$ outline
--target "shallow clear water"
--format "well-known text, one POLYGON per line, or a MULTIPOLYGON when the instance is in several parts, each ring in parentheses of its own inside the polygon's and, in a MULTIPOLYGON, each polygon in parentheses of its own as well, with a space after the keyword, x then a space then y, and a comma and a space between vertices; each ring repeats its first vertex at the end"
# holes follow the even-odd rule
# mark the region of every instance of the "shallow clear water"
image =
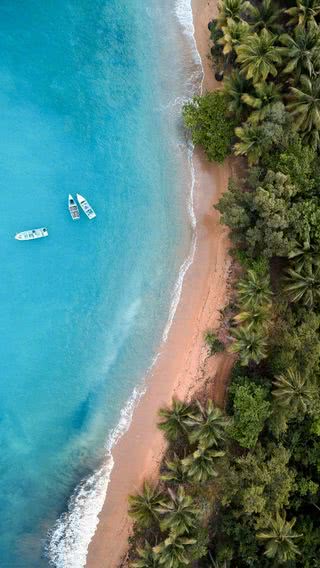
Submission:
MULTIPOLYGON (((40 568, 49 564, 45 551, 48 531, 67 506, 69 496, 80 480, 92 473, 103 458, 107 432, 117 424, 123 405, 144 375, 157 350, 170 307, 172 291, 182 262, 189 250, 191 231, 187 208, 190 174, 179 116, 182 97, 191 93, 193 69, 186 35, 181 31, 172 1, 112 0, 2 0, 0 8, 0 167, 1 198, 0 249, 1 354, 0 433, 0 568, 40 568), (72 222, 66 207, 68 192, 85 194, 97 212, 97 220, 72 222), (17 231, 44 226, 49 228, 49 238, 33 242, 17 242, 12 238, 17 231)), ((71 564, 61 558, 55 565, 70 568, 71 564)))

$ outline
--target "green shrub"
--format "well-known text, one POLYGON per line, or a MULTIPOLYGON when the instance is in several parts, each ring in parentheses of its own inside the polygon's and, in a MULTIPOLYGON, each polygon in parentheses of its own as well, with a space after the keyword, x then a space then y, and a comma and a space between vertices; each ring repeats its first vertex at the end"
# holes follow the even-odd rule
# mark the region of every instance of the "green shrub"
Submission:
POLYGON ((195 96, 192 101, 184 106, 183 112, 183 116, 186 127, 191 131, 193 143, 203 147, 209 160, 222 163, 231 152, 231 142, 234 132, 234 122, 228 115, 228 111, 226 101, 223 93, 217 91, 201 96, 195 96))
POLYGON ((205 341, 209 349, 211 355, 224 351, 224 344, 220 341, 215 333, 215 332, 208 330, 205 334, 205 341))

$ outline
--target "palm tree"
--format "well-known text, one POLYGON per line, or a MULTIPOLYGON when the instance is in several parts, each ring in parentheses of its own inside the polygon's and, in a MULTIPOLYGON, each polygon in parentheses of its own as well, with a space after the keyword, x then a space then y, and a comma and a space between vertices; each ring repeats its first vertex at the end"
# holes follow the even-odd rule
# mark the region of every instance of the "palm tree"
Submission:
POLYGON ((243 95, 250 94, 252 89, 251 84, 236 68, 231 74, 227 76, 224 82, 224 93, 226 101, 228 106, 229 112, 235 115, 239 119, 246 112, 247 108, 243 101, 243 95))
POLYGON ((191 444, 195 443, 199 443, 207 447, 218 446, 225 438, 225 433, 227 422, 227 420, 221 409, 215 406, 212 400, 208 399, 206 407, 203 407, 199 401, 197 401, 198 411, 188 422, 189 430, 189 439, 191 444))
POLYGON ((299 88, 297 87, 291 87, 291 93, 289 102, 287 105, 287 110, 291 112, 294 119, 295 128, 304 132, 310 133, 316 131, 320 128, 320 77, 313 79, 311 79, 305 75, 301 75, 299 88))
POLYGON ((228 17, 226 24, 222 27, 223 35, 219 40, 218 44, 223 46, 223 54, 228 55, 235 51, 236 47, 242 43, 244 39, 250 32, 250 27, 248 23, 244 21, 236 21, 228 17))
POLYGON ((153 548, 160 565, 166 568, 181 568, 190 564, 189 555, 189 548, 196 543, 195 539, 184 536, 178 535, 172 532, 169 535, 162 543, 153 548))
POLYGON ((243 155, 247 156, 249 164, 252 165, 256 164, 261 157, 264 153, 266 144, 265 141, 265 136, 263 131, 260 125, 253 125, 249 123, 245 123, 242 127, 238 127, 235 129, 235 133, 239 140, 234 146, 235 155, 243 155))
POLYGON ((301 74, 306 73, 311 77, 320 66, 320 34, 317 26, 310 26, 307 28, 299 26, 294 30, 293 34, 282 34, 279 39, 283 46, 280 50, 287 64, 283 71, 286 74, 294 74, 295 80, 299 80, 301 74))
POLYGON ((276 3, 271 0, 263 0, 255 5, 251 4, 248 9, 250 23, 253 27, 254 31, 259 31, 265 28, 270 32, 278 34, 281 29, 279 22, 281 14, 281 11, 276 3))
POLYGON ((303 536, 291 531, 295 523, 295 518, 287 522, 285 515, 282 517, 278 512, 275 518, 271 518, 266 528, 263 532, 257 534, 257 538, 264 541, 266 549, 264 555, 280 564, 288 562, 294 559, 297 554, 300 554, 298 548, 295 543, 294 540, 303 536))
POLYGON ((296 0, 296 5, 290 8, 285 11, 291 17, 288 23, 290 25, 300 25, 305 26, 309 23, 313 24, 317 24, 315 19, 320 13, 320 0, 296 0))
POLYGON ((167 469, 160 477, 164 481, 171 483, 184 483, 187 479, 187 475, 184 467, 180 458, 175 454, 174 455, 172 461, 166 460, 165 464, 167 469))
POLYGON ((288 257, 291 260, 293 260, 294 270, 298 272, 305 271, 307 267, 310 263, 316 265, 320 264, 320 249, 308 241, 302 244, 296 242, 295 246, 293 250, 289 252, 288 257))
POLYGON ((133 568, 158 568, 159 564, 154 551, 150 544, 146 540, 144 548, 138 548, 137 553, 139 558, 130 565, 133 568))
POLYGON ((267 356, 267 340, 265 331, 261 329, 259 330, 248 328, 248 326, 242 326, 233 331, 234 342, 230 345, 229 350, 230 352, 239 354, 240 364, 247 367, 251 361, 258 364, 267 356))
POLYGON ((251 308, 255 309, 259 306, 270 306, 271 303, 272 293, 270 286, 270 278, 267 272, 260 273, 250 268, 247 272, 245 277, 239 281, 237 288, 239 301, 240 305, 245 308, 251 308))
POLYGON ((188 404, 177 399, 173 398, 171 407, 164 407, 159 410, 159 416, 163 419, 158 425, 159 428, 164 431, 166 437, 169 441, 173 441, 177 440, 181 436, 188 435, 188 431, 186 425, 188 419, 192 416, 193 412, 192 407, 188 404))
POLYGON ((218 13, 219 11, 218 20, 220 28, 227 23, 227 19, 231 19, 237 22, 241 20, 244 13, 249 8, 250 2, 245 0, 219 0, 218 7, 218 13))
POLYGON ((255 109, 250 115, 249 120, 251 123, 256 124, 263 121, 266 117, 267 113, 275 107, 273 106, 281 100, 281 96, 280 91, 278 86, 271 82, 265 82, 263 83, 259 83, 255 85, 255 93, 253 94, 247 93, 243 94, 242 99, 247 105, 255 109))
POLYGON ((270 310, 270 305, 263 306, 257 305, 259 306, 252 306, 248 309, 242 311, 234 317, 235 322, 239 325, 245 325, 249 329, 267 328, 269 326, 271 317, 270 310))
POLYGON ((237 61, 241 64, 241 69, 245 74, 248 79, 253 79, 254 84, 265 81, 268 75, 276 76, 278 72, 276 65, 280 65, 282 58, 278 47, 274 46, 277 37, 273 35, 264 28, 259 34, 255 33, 244 38, 243 43, 236 48, 237 56, 237 61))
POLYGON ((163 505, 158 508, 158 511, 161 516, 160 525, 162 531, 170 530, 175 534, 180 535, 191 532, 190 531, 197 526, 197 509, 195 508, 193 499, 190 495, 186 495, 185 491, 183 486, 179 486, 177 493, 168 488, 168 492, 170 496, 170 500, 166 501, 163 505))
POLYGON ((157 487, 152 485, 145 481, 141 492, 134 495, 129 495, 129 514, 142 528, 159 521, 158 507, 163 504, 165 498, 163 494, 159 491, 157 487))
POLYGON ((290 302, 302 302, 306 307, 311 308, 320 300, 320 264, 309 263, 301 270, 288 269, 288 276, 285 280, 289 283, 285 286, 284 291, 288 295, 290 302))
POLYGON ((306 377, 302 375, 296 370, 289 368, 286 372, 276 377, 274 381, 273 380, 274 389, 272 393, 277 402, 280 406, 285 407, 292 411, 295 415, 299 413, 304 414, 307 412, 313 397, 313 392, 306 377))
POLYGON ((225 455, 225 451, 219 451, 199 445, 198 449, 192 454, 183 459, 183 464, 187 471, 190 481, 197 483, 201 483, 206 482, 218 475, 215 464, 216 461, 225 455))

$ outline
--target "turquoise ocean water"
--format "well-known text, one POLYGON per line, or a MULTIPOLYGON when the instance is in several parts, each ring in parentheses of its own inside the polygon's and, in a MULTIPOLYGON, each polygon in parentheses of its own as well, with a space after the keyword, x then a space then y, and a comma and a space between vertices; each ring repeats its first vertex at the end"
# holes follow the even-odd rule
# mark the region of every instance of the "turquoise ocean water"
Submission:
POLYGON ((84 565, 86 551, 103 498, 112 461, 109 451, 113 442, 128 425, 133 404, 132 393, 140 383, 155 356, 171 309, 179 270, 190 251, 192 232, 188 204, 191 180, 187 149, 179 117, 183 98, 191 95, 199 79, 199 68, 190 38, 190 0, 176 4, 171 0, 2 0, 0 6, 0 173, 1 191, 0 256, 1 348, 0 437, 0 568, 40 568, 51 565, 63 568, 79 568, 84 565), (66 207, 68 192, 84 194, 96 209, 97 220, 72 222, 66 207), (27 243, 14 241, 15 232, 43 225, 49 228, 49 238, 27 243))

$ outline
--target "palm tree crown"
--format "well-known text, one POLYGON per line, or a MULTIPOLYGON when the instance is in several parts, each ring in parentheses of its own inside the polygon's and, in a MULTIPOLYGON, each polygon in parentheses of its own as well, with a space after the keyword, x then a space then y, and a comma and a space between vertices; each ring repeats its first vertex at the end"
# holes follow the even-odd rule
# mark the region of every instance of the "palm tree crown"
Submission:
POLYGON ((320 0, 296 0, 296 5, 286 10, 286 12, 290 17, 289 24, 297 25, 298 24, 304 26, 309 23, 316 24, 315 18, 320 12, 320 0))
POLYGON ((267 328, 269 326, 271 318, 270 307, 269 305, 264 306, 256 305, 258 306, 253 306, 248 309, 243 310, 234 317, 234 319, 237 324, 244 325, 249 329, 253 328, 255 329, 263 327, 267 328))
POLYGON ((265 331, 261 329, 254 329, 247 326, 242 326, 233 331, 234 342, 230 345, 229 350, 230 352, 239 354, 240 364, 247 367, 251 361, 258 364, 267 356, 267 337, 265 331))
POLYGON ((293 541, 301 536, 293 532, 292 529, 295 523, 295 518, 288 522, 285 517, 277 513, 276 517, 270 520, 266 528, 263 532, 257 534, 257 538, 265 542, 265 548, 266 546, 265 555, 269 558, 273 559, 278 563, 282 564, 294 559, 299 552, 298 548, 293 541))
POLYGON ((288 369, 285 373, 276 377, 273 383, 274 387, 275 387, 272 393, 280 406, 286 407, 296 413, 306 413, 312 400, 312 390, 309 385, 306 377, 301 375, 299 372, 293 369, 288 369))
POLYGON ((164 431, 166 438, 170 441, 174 441, 178 439, 181 435, 187 435, 186 421, 192 416, 192 407, 188 404, 177 399, 173 398, 171 407, 167 407, 159 409, 159 416, 163 419, 158 425, 159 428, 164 431))
POLYGON ((191 443, 199 443, 208 447, 213 445, 218 446, 225 437, 225 431, 227 423, 227 420, 220 408, 215 406, 212 400, 208 400, 206 407, 202 406, 199 401, 197 402, 198 412, 188 421, 189 431, 189 439, 191 443))
POLYGON ((162 480, 171 483, 183 483, 187 480, 187 475, 184 467, 180 458, 175 454, 174 455, 172 460, 166 460, 165 464, 166 466, 166 471, 160 476, 162 480))
POLYGON ((159 521, 158 507, 164 503, 164 495, 154 486, 145 481, 141 492, 137 494, 129 496, 129 515, 142 527, 147 527, 155 522, 159 521))
POLYGON ((320 253, 319 246, 312 244, 308 241, 302 244, 296 242, 294 249, 289 252, 288 258, 293 261, 294 269, 298 272, 307 270, 308 265, 312 264, 316 265, 320 264, 320 253))
POLYGON ((234 146, 235 155, 242 155, 247 156, 250 165, 256 164, 264 152, 265 144, 265 136, 262 130, 260 125, 254 125, 250 123, 244 123, 244 125, 240 127, 235 128, 235 133, 239 140, 234 146))
POLYGON ((270 279, 268 273, 259 273, 253 269, 249 269, 246 274, 245 278, 240 280, 237 287, 239 301, 240 305, 246 308, 248 307, 267 306, 271 304, 272 292, 270 286, 270 279))
POLYGON ((168 488, 170 499, 157 509, 161 516, 160 525, 162 531, 170 530, 179 535, 190 532, 190 530, 196 527, 197 521, 197 511, 194 505, 193 499, 190 495, 186 495, 185 491, 183 486, 179 486, 177 493, 168 488))
POLYGON ((291 87, 291 92, 290 101, 287 106, 287 108, 292 114, 295 120, 296 127, 302 131, 309 131, 320 128, 320 78, 312 79, 303 74, 300 78, 300 87, 291 87))
POLYGON ((227 101, 229 112, 233 114, 239 119, 243 113, 246 112, 246 105, 243 101, 243 96, 246 94, 251 94, 252 87, 250 82, 237 70, 233 70, 231 74, 227 76, 224 82, 224 92, 226 101, 227 101))
POLYGON ((196 451, 191 455, 183 459, 183 464, 187 471, 190 481, 197 483, 204 483, 215 477, 217 477, 218 473, 216 469, 215 462, 225 455, 225 451, 219 451, 200 445, 196 451))
POLYGON ((227 55, 235 50, 238 45, 242 43, 245 37, 249 34, 250 28, 249 23, 242 21, 236 21, 230 18, 229 17, 226 23, 222 28, 223 36, 219 39, 218 43, 223 46, 223 54, 227 55))
POLYGON ((255 110, 250 114, 249 121, 254 124, 263 121, 266 117, 267 113, 275 107, 273 106, 281 100, 281 96, 280 91, 278 86, 271 82, 269 83, 265 82, 263 83, 259 83, 255 85, 255 93, 252 94, 246 93, 242 95, 242 99, 247 105, 251 107, 255 110))
POLYGON ((310 309, 320 300, 320 264, 309 263, 299 270, 288 269, 288 276, 285 280, 289 283, 284 287, 284 292, 287 293, 291 302, 301 302, 310 309))
POLYGON ((219 13, 218 17, 218 21, 221 27, 226 24, 227 20, 231 19, 235 21, 240 21, 242 18, 242 16, 248 8, 251 3, 245 0, 219 0, 218 5, 218 9, 219 13))
POLYGON ((158 568, 159 564, 154 551, 150 544, 146 540, 144 548, 137 548, 138 559, 130 565, 133 568, 158 568))
POLYGON ((253 79, 254 84, 265 80, 270 73, 273 77, 277 75, 277 69, 276 64, 281 64, 281 54, 278 47, 274 46, 277 37, 273 35, 264 28, 259 34, 255 33, 245 38, 242 44, 236 49, 237 53, 237 61, 241 64, 241 68, 248 79, 253 79))
POLYGON ((278 33, 281 28, 279 22, 281 10, 280 12, 278 5, 271 0, 263 0, 255 5, 251 4, 248 9, 250 25, 252 23, 254 31, 259 31, 264 28, 271 32, 278 33))
POLYGON ((188 548, 197 542, 196 540, 185 536, 178 535, 171 531, 170 534, 164 541, 154 548, 154 551, 160 565, 166 568, 181 568, 186 565, 190 565, 189 559, 188 548))
POLYGON ((287 64, 283 71, 284 73, 289 74, 294 73, 295 78, 299 80, 300 74, 307 73, 311 77, 320 66, 320 35, 318 27, 314 26, 310 26, 307 28, 299 26, 294 30, 293 34, 282 34, 280 37, 280 41, 284 47, 280 48, 280 50, 287 64))

